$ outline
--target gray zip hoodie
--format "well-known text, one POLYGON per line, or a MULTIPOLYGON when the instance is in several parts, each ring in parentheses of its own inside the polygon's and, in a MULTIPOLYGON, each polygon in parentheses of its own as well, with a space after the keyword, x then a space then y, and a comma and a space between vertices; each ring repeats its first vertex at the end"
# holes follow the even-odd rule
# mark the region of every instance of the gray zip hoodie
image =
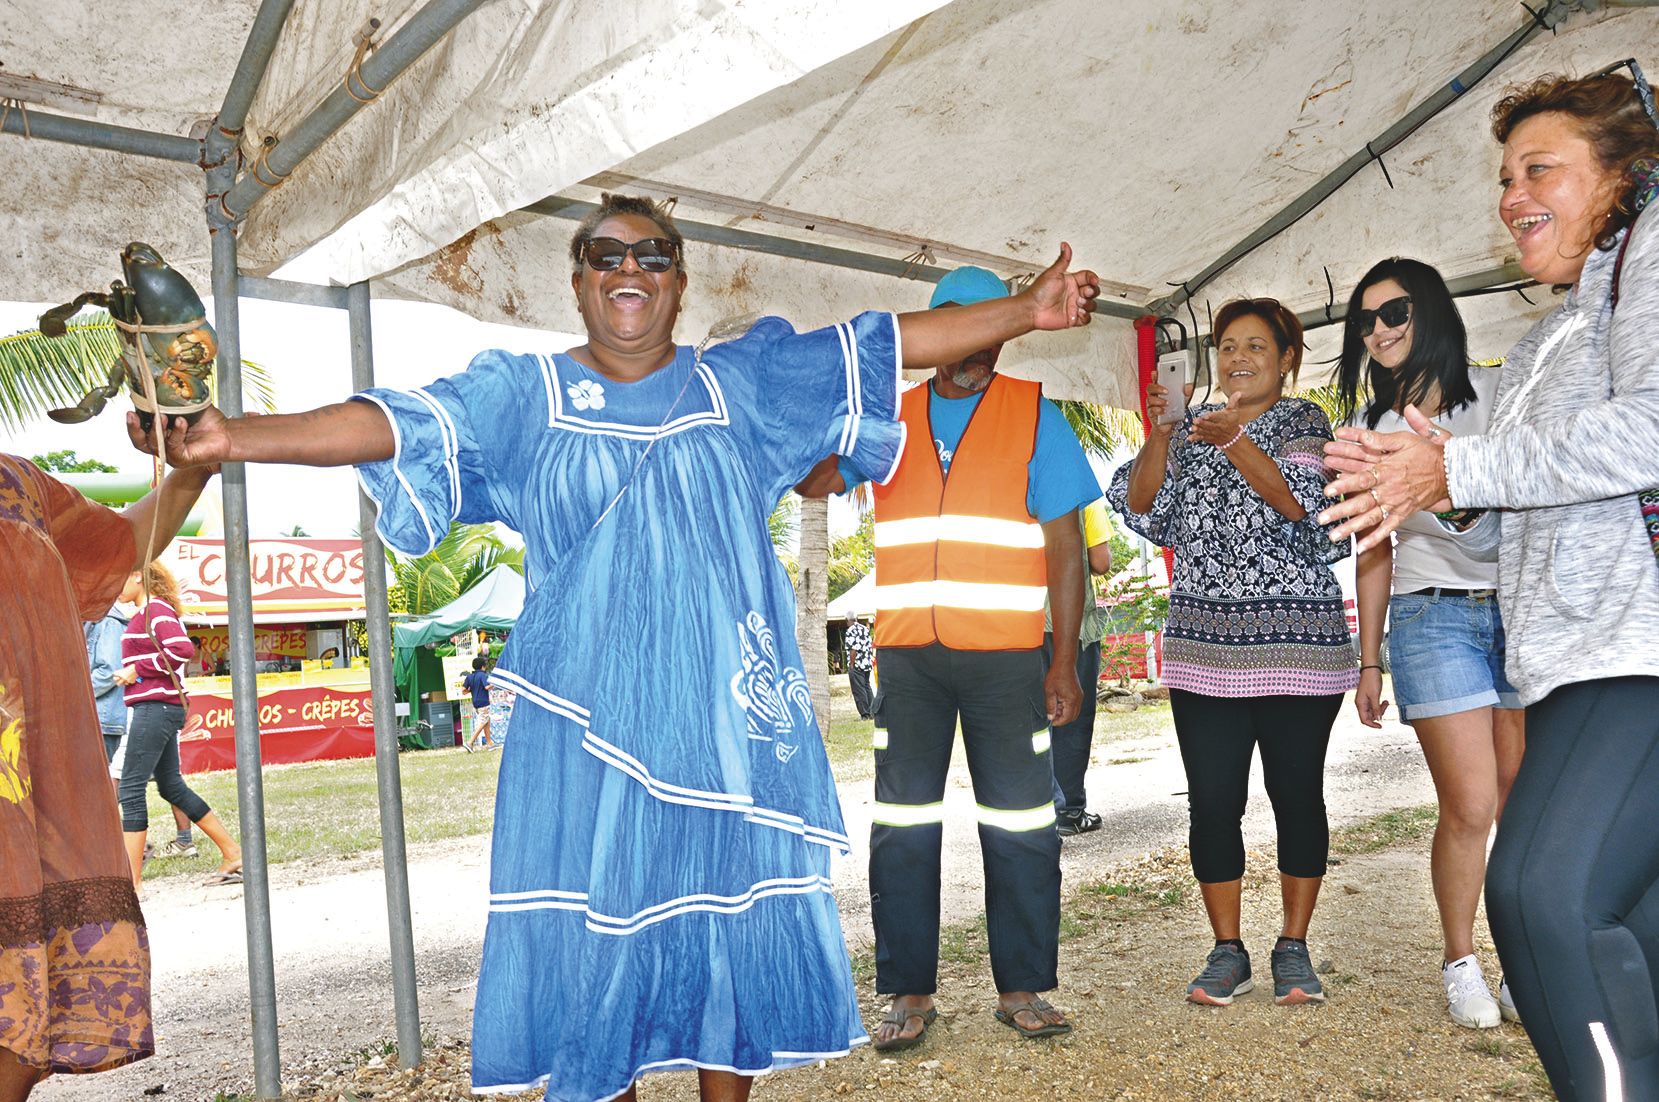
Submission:
POLYGON ((1635 494, 1659 486, 1659 203, 1643 212, 1634 227, 1623 265, 1616 312, 1610 302, 1617 249, 1591 252, 1576 287, 1510 351, 1486 435, 1452 439, 1445 456, 1451 499, 1459 508, 1500 508, 1499 598, 1507 636, 1506 673, 1526 704, 1538 701, 1560 686, 1586 680, 1633 675, 1659 676, 1659 571, 1635 494))

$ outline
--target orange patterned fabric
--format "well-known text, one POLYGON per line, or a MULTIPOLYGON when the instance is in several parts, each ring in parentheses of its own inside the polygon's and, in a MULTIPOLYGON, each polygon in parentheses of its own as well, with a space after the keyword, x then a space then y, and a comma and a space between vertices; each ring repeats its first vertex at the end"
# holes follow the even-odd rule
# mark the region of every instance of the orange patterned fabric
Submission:
POLYGON ((123 850, 114 792, 108 778, 80 623, 107 612, 133 565, 136 547, 127 521, 15 457, 0 455, 0 560, 6 564, 7 616, 0 619, 0 1047, 13 1051, 27 1065, 65 1072, 99 1071, 152 1054, 147 939, 123 850))

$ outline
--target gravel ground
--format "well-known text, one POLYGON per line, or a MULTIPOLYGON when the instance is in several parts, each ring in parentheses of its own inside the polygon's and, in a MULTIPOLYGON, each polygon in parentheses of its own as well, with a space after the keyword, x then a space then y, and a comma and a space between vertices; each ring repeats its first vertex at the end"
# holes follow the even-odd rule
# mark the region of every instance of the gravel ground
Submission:
MULTIPOLYGON (((1320 1008, 1281 1009, 1261 990, 1222 1012, 1188 1006, 1179 996, 1209 946, 1203 912, 1184 862, 1185 788, 1172 736, 1111 740, 1105 719, 1089 779, 1092 806, 1107 813, 1104 831, 1069 841, 1062 857, 1069 898, 1058 1004, 1072 1012, 1078 1032, 1062 1041, 1025 1042, 992 1019, 989 971, 973 933, 951 939, 958 949, 942 974, 940 1019, 921 1048, 888 1060, 865 1047, 844 1060, 769 1077, 756 1086, 756 1099, 821 1099, 875 1088, 896 1099, 973 1098, 1412 1098, 1461 1099, 1549 1097, 1524 1033, 1512 1025, 1478 1034, 1451 1024, 1437 982, 1438 928, 1428 881, 1426 842, 1347 860, 1332 870, 1313 931, 1314 960, 1330 962, 1331 1002, 1320 1008), (1115 898, 1086 888, 1109 880, 1127 886, 1115 898)), ((426 1062, 412 1073, 387 1068, 392 1021, 383 888, 377 856, 292 864, 272 870, 283 1081, 293 1098, 416 1100, 465 1099, 470 1008, 484 918, 487 839, 473 838, 412 848, 411 881, 426 1062)), ((35 1093, 39 1102, 251 1097, 250 1042, 240 892, 162 881, 144 904, 153 930, 158 1056, 102 1077, 52 1079, 35 1093)), ((1410 729, 1366 732, 1344 716, 1332 741, 1326 797, 1336 824, 1433 800, 1410 729)), ((971 793, 960 769, 947 798, 945 914, 978 914, 981 888, 971 793)), ((1246 939, 1264 971, 1278 912, 1271 853, 1253 853, 1246 899, 1246 939)), ((867 961, 868 927, 865 854, 837 864, 837 893, 854 956, 867 961)), ((869 781, 842 786, 851 837, 867 837, 869 781)), ((1257 776, 1245 831, 1250 846, 1270 844, 1272 819, 1257 776)), ((641 1087, 646 1099, 691 1099, 692 1077, 662 1074, 641 1087)), ((872 994, 865 1008, 872 1023, 882 1011, 872 994)))

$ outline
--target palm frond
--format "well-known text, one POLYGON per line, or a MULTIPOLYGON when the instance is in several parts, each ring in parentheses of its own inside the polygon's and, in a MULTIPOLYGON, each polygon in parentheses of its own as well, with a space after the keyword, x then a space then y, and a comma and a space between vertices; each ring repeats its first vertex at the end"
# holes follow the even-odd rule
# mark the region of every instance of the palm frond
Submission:
POLYGON ((1140 416, 1135 412, 1083 402, 1060 400, 1055 403, 1065 416, 1086 452, 1106 458, 1117 452, 1137 449, 1143 442, 1144 436, 1140 416))
POLYGON ((496 566, 505 563, 522 572, 523 548, 507 548, 490 524, 453 524, 439 544, 425 555, 414 558, 401 558, 388 548, 386 554, 395 581, 391 588, 391 604, 394 609, 416 615, 427 614, 451 602, 480 581, 496 566))
POLYGON ((1323 410, 1333 426, 1341 424, 1341 403, 1338 384, 1333 382, 1322 386, 1311 387, 1298 391, 1296 396, 1312 402, 1323 410))
MULTIPOLYGON (((110 369, 120 354, 120 338, 107 312, 92 312, 70 322, 64 337, 47 338, 37 328, 0 338, 0 424, 16 431, 51 408, 74 405, 88 389, 105 384, 110 369)), ((269 372, 259 364, 243 360, 243 380, 249 405, 270 413, 276 410, 274 383, 269 372)))

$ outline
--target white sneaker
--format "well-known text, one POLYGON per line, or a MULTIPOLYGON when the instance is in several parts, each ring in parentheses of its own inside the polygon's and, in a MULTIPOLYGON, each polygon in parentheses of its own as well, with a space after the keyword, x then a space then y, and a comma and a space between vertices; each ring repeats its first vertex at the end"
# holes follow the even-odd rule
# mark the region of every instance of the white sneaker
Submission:
POLYGON ((1450 1015, 1457 1024, 1472 1028, 1495 1028, 1502 1022, 1502 1015, 1499 1003, 1493 997, 1476 958, 1473 954, 1443 965, 1442 980, 1448 1001, 1450 1015))
POLYGON ((1502 1019, 1520 1024, 1521 1019, 1518 1010, 1515 1005, 1508 986, 1506 980, 1500 980, 1499 1005, 1502 1019))

